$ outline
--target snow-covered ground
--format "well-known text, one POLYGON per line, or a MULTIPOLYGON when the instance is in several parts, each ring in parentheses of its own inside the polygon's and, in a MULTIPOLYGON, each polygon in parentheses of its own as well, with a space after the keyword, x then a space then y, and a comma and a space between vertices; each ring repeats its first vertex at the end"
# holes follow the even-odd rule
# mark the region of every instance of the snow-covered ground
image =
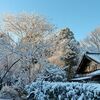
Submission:
POLYGON ((26 91, 27 90, 29 94, 28 98, 34 98, 36 100, 100 100, 100 84, 94 83, 86 83, 70 82, 33 82, 32 84, 26 87, 26 91))

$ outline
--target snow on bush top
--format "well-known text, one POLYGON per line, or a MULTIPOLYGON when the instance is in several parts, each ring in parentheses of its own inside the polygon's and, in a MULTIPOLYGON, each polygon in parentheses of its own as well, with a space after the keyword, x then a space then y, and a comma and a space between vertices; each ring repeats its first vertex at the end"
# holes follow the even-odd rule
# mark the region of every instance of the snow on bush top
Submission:
POLYGON ((66 100, 64 99, 69 100, 84 100, 82 99, 89 100, 100 100, 100 84, 94 83, 84 83, 68 82, 53 82, 49 83, 51 82, 39 81, 41 82, 34 82, 29 86, 27 86, 26 90, 27 90, 29 94, 28 98, 30 98, 30 95, 32 99, 39 100, 66 100))
POLYGON ((55 82, 65 82, 63 81, 67 80, 66 75, 66 73, 63 69, 56 65, 52 64, 48 62, 49 63, 46 63, 41 71, 37 76, 36 81, 42 81, 40 80, 44 81, 55 82))

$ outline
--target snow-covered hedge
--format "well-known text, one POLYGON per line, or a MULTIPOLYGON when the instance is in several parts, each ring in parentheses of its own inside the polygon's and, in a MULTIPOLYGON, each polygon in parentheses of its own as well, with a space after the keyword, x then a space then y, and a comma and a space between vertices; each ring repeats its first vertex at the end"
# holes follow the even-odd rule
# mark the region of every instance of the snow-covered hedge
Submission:
POLYGON ((34 82, 30 85, 26 87, 27 92, 29 93, 28 98, 28 100, 100 100, 100 84, 93 83, 89 84, 91 83, 84 83, 68 82, 51 82, 53 83, 48 82, 44 82, 40 81, 42 82, 34 82))

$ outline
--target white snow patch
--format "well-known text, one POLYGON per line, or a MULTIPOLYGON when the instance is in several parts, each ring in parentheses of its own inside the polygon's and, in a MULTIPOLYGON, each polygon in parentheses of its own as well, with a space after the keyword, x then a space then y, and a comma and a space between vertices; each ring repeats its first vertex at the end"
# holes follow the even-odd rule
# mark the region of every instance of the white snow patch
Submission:
POLYGON ((96 61, 99 63, 100 63, 100 54, 87 54, 87 56, 96 61))

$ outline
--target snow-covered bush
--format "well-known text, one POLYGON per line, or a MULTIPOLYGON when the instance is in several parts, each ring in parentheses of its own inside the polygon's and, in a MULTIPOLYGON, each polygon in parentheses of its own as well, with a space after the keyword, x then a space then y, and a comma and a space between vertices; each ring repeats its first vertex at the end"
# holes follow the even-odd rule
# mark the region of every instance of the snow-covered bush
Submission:
POLYGON ((34 82, 29 86, 26 87, 26 89, 29 94, 28 96, 28 100, 100 100, 100 84, 96 84, 92 83, 91 84, 87 83, 80 83, 72 82, 68 83, 70 82, 63 83, 65 82, 61 83, 63 82, 51 82, 53 83, 42 81, 44 82, 40 81, 42 82, 34 82))
POLYGON ((3 86, 3 87, 0 92, 0 98, 7 99, 21 100, 25 100, 26 98, 27 93, 23 88, 14 86, 5 86, 7 85, 3 86))
POLYGON ((18 97, 18 92, 13 88, 8 86, 4 86, 0 92, 0 98, 6 98, 4 99, 8 98, 6 99, 15 98, 13 99, 17 100, 19 96, 18 97))
POLYGON ((67 80, 66 77, 66 73, 63 69, 56 65, 52 64, 48 62, 46 62, 43 66, 43 68, 40 73, 40 74, 37 75, 36 81, 43 81, 56 82, 63 82, 67 80))

